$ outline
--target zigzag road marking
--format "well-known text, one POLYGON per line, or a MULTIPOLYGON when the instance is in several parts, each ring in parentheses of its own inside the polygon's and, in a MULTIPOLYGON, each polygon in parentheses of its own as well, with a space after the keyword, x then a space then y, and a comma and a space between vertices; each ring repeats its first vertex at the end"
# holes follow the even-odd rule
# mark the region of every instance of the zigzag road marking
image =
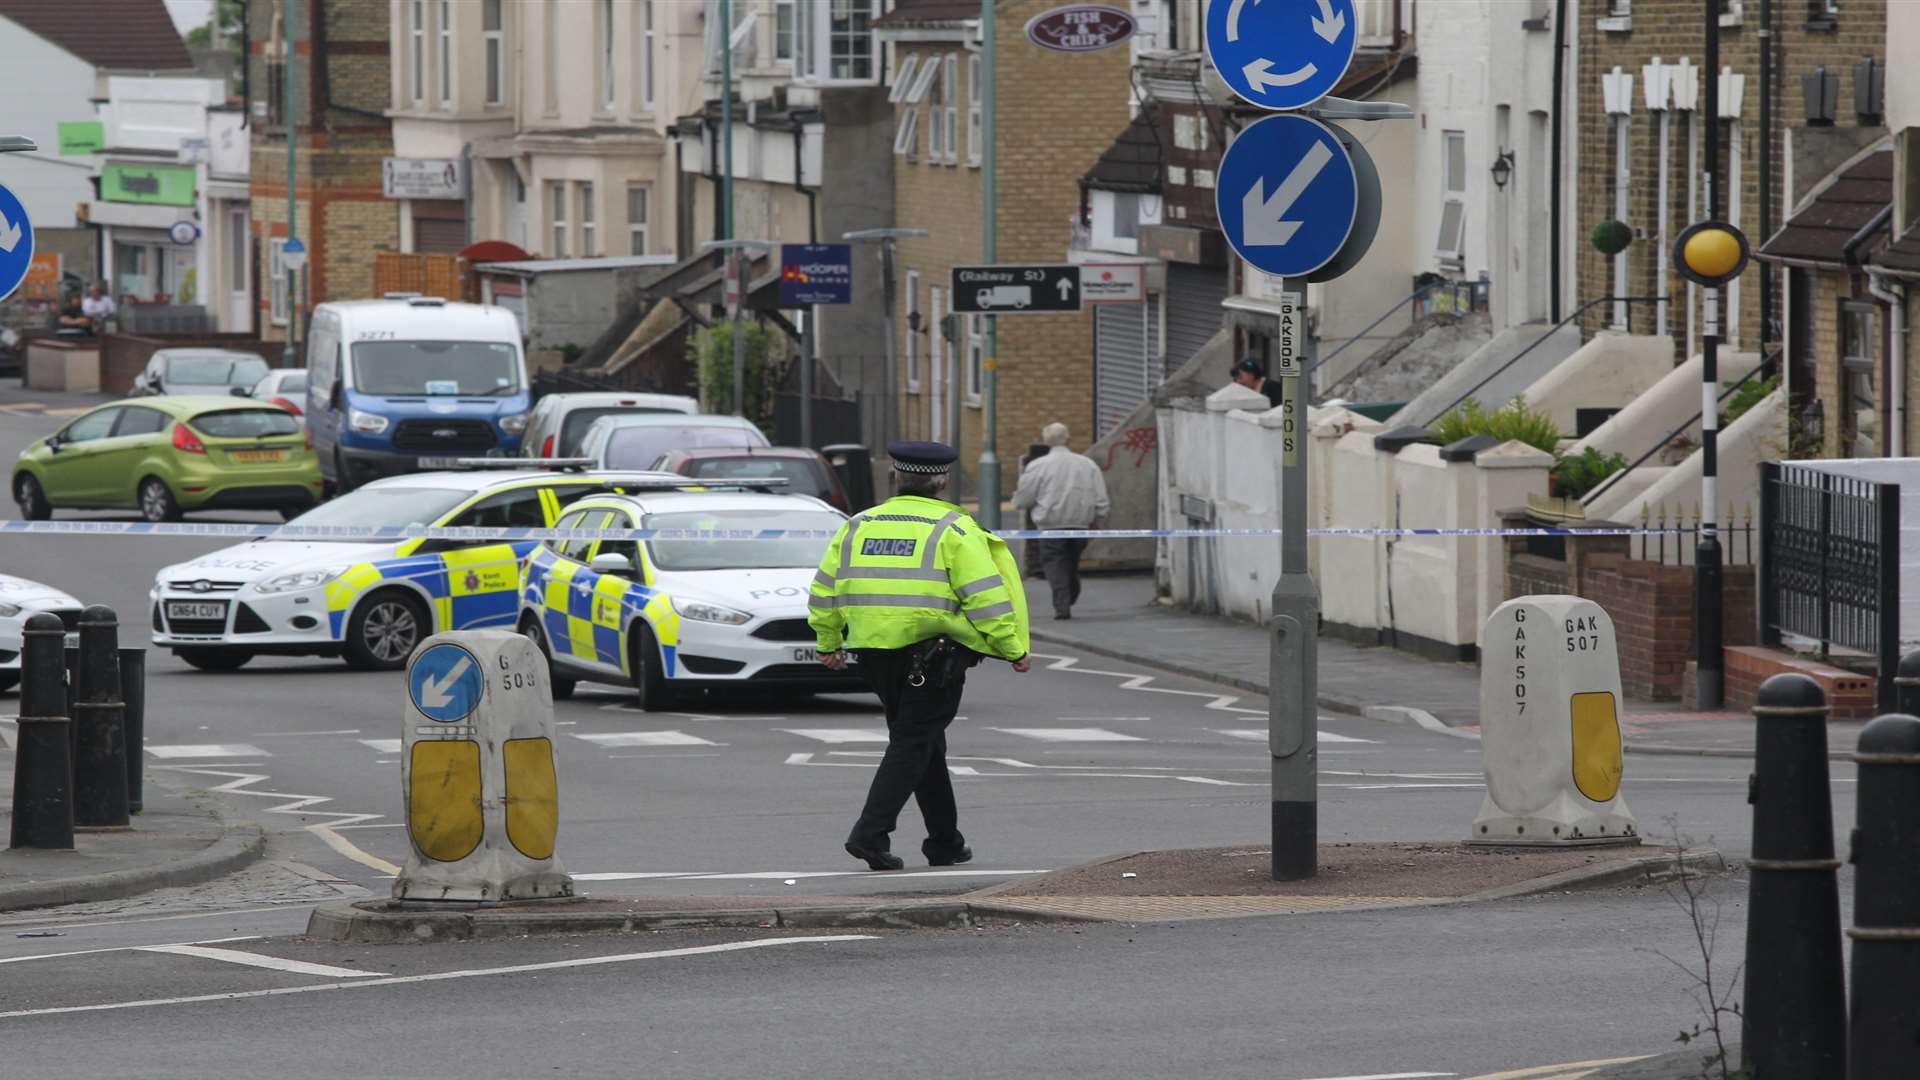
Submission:
POLYGON ((401 872, 401 867, 364 851, 336 832, 334 828, 378 819, 386 815, 318 811, 308 809, 334 800, 330 797, 252 789, 254 785, 271 779, 269 775, 200 767, 178 766, 160 766, 174 771, 229 778, 228 782, 212 788, 212 792, 289 801, 267 808, 262 813, 325 817, 333 820, 305 825, 306 829, 343 857, 384 874, 396 876, 401 872))
POLYGON ((1077 657, 1032 652, 1032 658, 1050 661, 1045 670, 1068 671, 1078 673, 1111 677, 1122 680, 1118 688, 1122 689, 1211 699, 1203 707, 1214 710, 1253 715, 1266 715, 1268 710, 1242 707, 1234 705, 1242 696, 1151 686, 1159 677, 1081 667, 1077 657))

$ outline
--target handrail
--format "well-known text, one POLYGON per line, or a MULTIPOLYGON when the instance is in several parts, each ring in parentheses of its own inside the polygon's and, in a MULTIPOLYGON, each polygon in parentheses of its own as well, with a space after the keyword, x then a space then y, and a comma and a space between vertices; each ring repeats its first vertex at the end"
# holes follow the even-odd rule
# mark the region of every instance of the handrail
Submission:
POLYGON ((1550 338, 1572 321, 1579 318, 1594 306, 1603 303, 1661 302, 1671 299, 1666 295, 1637 297, 1602 297, 1589 300, 1557 323, 1545 334, 1492 372, 1434 415, 1434 419, 1444 416, 1472 396, 1483 387, 1550 338))
MULTIPOLYGON (((1623 477, 1646 462, 1654 455, 1702 419, 1704 412, 1697 412, 1679 427, 1659 440, 1636 460, 1608 477, 1599 485, 1580 499, 1583 504, 1587 503, 1601 495, 1623 477)), ((1725 387, 1716 399, 1716 403, 1726 400, 1733 392, 1767 367, 1768 357, 1763 357, 1761 362, 1740 378, 1725 387)), ((1775 345, 1774 355, 1778 354, 1779 346, 1775 345)))
POLYGON ((1360 340, 1384 322, 1401 308, 1444 284, 1454 284, 1446 279, 1440 279, 1429 283, 1398 301, 1367 326, 1356 334, 1351 336, 1340 346, 1308 367, 1306 372, 1310 374, 1339 355, 1358 340, 1360 340))

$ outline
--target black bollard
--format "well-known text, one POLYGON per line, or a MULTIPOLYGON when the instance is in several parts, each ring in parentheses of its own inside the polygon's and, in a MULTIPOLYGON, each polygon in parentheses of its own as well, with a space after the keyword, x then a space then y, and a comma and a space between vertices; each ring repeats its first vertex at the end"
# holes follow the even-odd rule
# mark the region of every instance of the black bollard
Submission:
POLYGON ((123 703, 121 699, 116 613, 109 606, 91 605, 82 611, 79 623, 80 643, 79 685, 76 692, 75 721, 79 751, 75 764, 75 826, 83 831, 125 829, 129 824, 128 792, 123 703))
POLYGON ((1857 825, 1852 834, 1851 862, 1856 866, 1852 964, 1852 1007, 1849 1034, 1848 1078, 1867 1080, 1911 1074, 1920 1051, 1920 717, 1896 714, 1878 717, 1861 732, 1858 752, 1857 825))
POLYGON ((1904 715, 1920 715, 1920 649, 1903 655, 1897 664, 1895 680, 1897 709, 1904 715))
POLYGON ((67 850, 74 848, 74 812, 69 730, 70 722, 64 711, 65 692, 61 653, 65 630, 57 614, 41 613, 30 616, 24 625, 12 805, 10 847, 67 850))
MULTIPOLYGON (((76 721, 78 716, 76 708, 79 679, 79 651, 76 632, 69 631, 63 646, 65 715, 72 721, 76 721)), ((70 723, 68 730, 69 740, 69 759, 73 764, 79 761, 78 723, 70 723)))
POLYGON ((146 649, 142 647, 121 647, 119 651, 121 692, 124 709, 125 750, 128 769, 128 800, 130 813, 139 815, 143 810, 145 670, 146 649))
POLYGON ((1826 735, 1827 704, 1820 686, 1802 674, 1780 674, 1762 683, 1754 710, 1757 726, 1755 764, 1748 795, 1753 808, 1742 1051, 1743 1064, 1756 1080, 1804 1080, 1844 1077, 1847 1023, 1826 735))

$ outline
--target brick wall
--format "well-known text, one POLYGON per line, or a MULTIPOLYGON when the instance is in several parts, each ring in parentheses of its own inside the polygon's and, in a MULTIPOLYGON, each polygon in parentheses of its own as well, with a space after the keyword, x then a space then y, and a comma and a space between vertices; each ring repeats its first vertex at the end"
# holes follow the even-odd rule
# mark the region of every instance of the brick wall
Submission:
POLYGON ((1513 541, 1509 541, 1510 548, 1507 566, 1507 598, 1533 595, 1563 594, 1568 592, 1567 566, 1564 562, 1524 553, 1514 554, 1511 548, 1513 541))
MULTIPOLYGON (((998 15, 998 262, 1063 263, 1080 203, 1079 179, 1129 123, 1129 53, 1123 48, 1076 56, 1047 52, 1029 44, 1022 29, 1031 16, 1056 5, 1049 0, 1002 2, 998 15)), ((901 322, 897 327, 903 430, 924 433, 930 393, 924 381, 918 396, 905 393, 905 273, 910 269, 920 272, 920 309, 925 317, 929 286, 948 287, 951 267, 981 261, 983 201, 980 170, 967 165, 967 52, 957 44, 907 43, 900 54, 958 53, 959 143, 957 166, 929 162, 926 106, 922 104, 919 161, 895 160, 896 222, 928 228, 932 235, 899 243, 901 322)), ((1084 449, 1093 434, 1072 421, 1089 416, 1093 379, 1091 310, 1075 315, 1008 316, 998 321, 998 453, 1002 461, 1003 489, 1010 489, 1017 459, 1047 422, 1063 420, 1075 427, 1073 445, 1084 449)), ((970 478, 980 449, 983 411, 969 403, 961 412, 962 459, 970 478)), ((960 337, 953 354, 965 373, 965 338, 960 337)), ((924 380, 930 334, 919 338, 924 380)))
MULTIPOLYGON (((1700 0, 1634 0, 1629 32, 1599 31, 1593 6, 1580 8, 1578 66, 1576 75, 1578 176, 1574 243, 1577 254, 1577 290, 1580 301, 1612 295, 1612 259, 1594 250, 1587 237, 1596 224, 1614 217, 1614 130, 1602 95, 1601 76, 1617 65, 1634 77, 1630 132, 1631 172, 1627 224, 1649 232, 1627 249, 1629 295, 1685 294, 1685 281, 1674 274, 1665 284, 1657 281, 1658 121, 1645 107, 1642 67, 1657 56, 1668 64, 1687 56, 1697 68, 1704 63, 1704 28, 1700 0)), ((1782 0, 1774 4, 1777 84, 1774 99, 1776 132, 1804 123, 1800 76, 1822 65, 1841 77, 1836 124, 1854 126, 1852 64, 1869 55, 1885 63, 1886 0, 1847 0, 1833 29, 1810 29, 1805 4, 1782 0)), ((1759 235, 1758 0, 1745 0, 1744 25, 1721 28, 1721 64, 1747 76, 1739 132, 1743 158, 1740 224, 1757 248, 1766 239, 1759 235)), ((1676 114, 1670 122, 1668 244, 1687 223, 1687 114, 1676 114)), ((1759 341, 1760 269, 1755 261, 1742 277, 1738 335, 1742 348, 1756 348, 1759 341)), ((1785 222, 1784 135, 1777 137, 1774 156, 1774 226, 1785 222)), ((1684 303, 1673 306, 1669 324, 1679 352, 1687 341, 1684 303)), ((1721 182, 1731 183, 1731 140, 1722 138, 1721 182)), ((1652 305, 1637 305, 1633 315, 1636 330, 1652 324, 1652 305)), ((1584 321, 1588 330, 1606 324, 1605 304, 1584 321)), ((1784 297, 1784 275, 1775 273, 1776 291, 1784 297)), ((1703 71, 1700 107, 1704 109, 1707 73, 1703 71)), ((1730 207, 1729 193, 1721 198, 1723 212, 1730 207)), ((1775 318, 1782 316, 1782 301, 1775 301, 1775 318)))
MULTIPOLYGON (((1753 647, 1729 647, 1725 652, 1723 699, 1727 710, 1748 711, 1756 704, 1759 686, 1773 675, 1792 672, 1805 675, 1813 679, 1825 692, 1832 720, 1864 720, 1878 715, 1874 678, 1830 666, 1813 659, 1795 657, 1769 649, 1753 647)), ((1692 679, 1686 689, 1691 690, 1692 679)))

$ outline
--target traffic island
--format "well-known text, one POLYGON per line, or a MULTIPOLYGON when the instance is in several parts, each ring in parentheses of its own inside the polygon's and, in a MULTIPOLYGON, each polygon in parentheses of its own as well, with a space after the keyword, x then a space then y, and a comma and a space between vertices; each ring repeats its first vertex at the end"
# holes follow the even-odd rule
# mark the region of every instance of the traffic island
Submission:
POLYGON ((323 905, 311 914, 306 936, 325 940, 371 944, 472 940, 554 934, 647 932, 680 929, 744 928, 759 929, 829 928, 960 928, 975 925, 967 903, 959 901, 894 901, 855 897, 792 898, 773 906, 753 897, 656 896, 562 898, 493 905, 438 905, 382 900, 323 905))

